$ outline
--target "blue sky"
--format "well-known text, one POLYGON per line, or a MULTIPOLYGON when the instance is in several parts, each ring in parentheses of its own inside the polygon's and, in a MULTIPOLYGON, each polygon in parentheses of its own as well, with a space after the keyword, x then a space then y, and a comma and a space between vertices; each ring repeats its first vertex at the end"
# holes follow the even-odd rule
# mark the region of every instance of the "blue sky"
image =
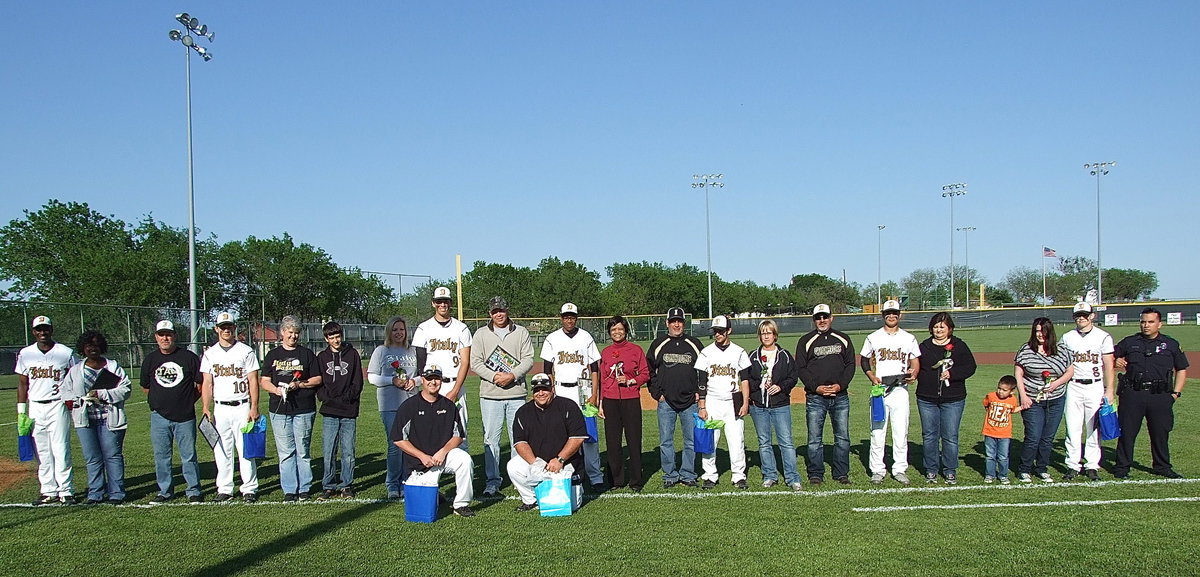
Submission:
MULTIPOLYGON (((1040 249, 1096 257, 1096 181, 1081 167, 1086 161, 1119 161, 1102 183, 1103 264, 1158 272, 1161 298, 1199 297, 1200 270, 1178 258, 1194 251, 1195 163, 1200 157, 1198 2, 754 2, 436 2, 287 2, 113 2, 15 2, 0 21, 3 125, 0 153, 0 223, 53 199, 81 201, 131 222, 146 213, 177 226, 187 225, 183 47, 167 38, 175 12, 189 11, 216 31, 212 62, 192 61, 197 226, 224 241, 285 233, 326 250, 343 266, 450 277, 455 257, 533 267, 546 255, 575 260, 601 272, 609 263, 647 260, 705 266, 704 197, 690 186, 694 173, 723 172, 725 187, 713 194, 713 269, 725 279, 784 284, 794 274, 815 272, 868 284, 876 280, 877 224, 883 224, 883 279, 948 262, 949 207, 941 186, 965 181, 970 191, 955 201, 955 226, 971 226, 970 264, 996 283, 1015 265, 1041 268, 1040 249)), ((962 233, 956 233, 956 261, 962 263, 962 233)))

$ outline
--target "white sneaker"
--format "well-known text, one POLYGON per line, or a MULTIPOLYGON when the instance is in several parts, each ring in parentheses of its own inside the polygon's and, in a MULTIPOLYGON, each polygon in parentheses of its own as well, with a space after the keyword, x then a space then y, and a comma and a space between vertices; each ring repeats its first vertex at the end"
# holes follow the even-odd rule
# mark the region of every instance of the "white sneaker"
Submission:
POLYGON ((986 484, 991 484, 995 482, 995 478, 989 475, 984 477, 983 482, 986 484))
POLYGON ((1000 484, 1004 485, 1008 485, 1011 484, 1010 478, 1006 476, 1004 477, 1000 477, 999 480, 1000 484))
POLYGON ((1028 473, 1020 473, 1017 478, 1023 483, 1032 483, 1032 476, 1028 473))
POLYGON ((765 490, 773 487, 778 483, 776 479, 768 479, 763 481, 762 486, 765 490))
POLYGON ((909 485, 910 481, 905 473, 893 473, 893 478, 900 483, 904 485, 909 485))
POLYGON ((871 476, 870 480, 872 484, 882 484, 886 476, 882 473, 876 473, 871 476))
POLYGON ((795 492, 798 492, 803 491, 803 487, 802 483, 798 482, 795 482, 790 485, 791 489, 795 492))
POLYGON ((1054 481, 1053 477, 1047 472, 1044 472, 1039 475, 1040 480, 1046 483, 1053 483, 1054 481))

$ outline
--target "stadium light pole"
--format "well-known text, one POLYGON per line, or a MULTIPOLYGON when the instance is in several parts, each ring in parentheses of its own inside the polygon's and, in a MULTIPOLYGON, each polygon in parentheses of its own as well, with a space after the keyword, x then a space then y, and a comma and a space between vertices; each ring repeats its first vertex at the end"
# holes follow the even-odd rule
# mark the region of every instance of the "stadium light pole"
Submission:
POLYGON ((1084 167, 1090 174, 1096 177, 1096 202, 1097 224, 1097 305, 1103 304, 1102 283, 1101 244, 1100 191, 1100 184, 1101 176, 1108 175, 1110 167, 1115 167, 1117 163, 1114 161, 1094 163, 1085 163, 1084 167))
POLYGON ((963 183, 952 183, 942 187, 942 196, 950 198, 950 300, 949 307, 952 311, 954 307, 954 233, 955 229, 954 224, 954 197, 967 194, 967 184, 963 183))
POLYGON ((711 233, 709 203, 709 190, 714 187, 723 188, 724 184, 721 181, 723 174, 694 174, 692 188, 702 188, 705 192, 706 236, 707 268, 708 286, 708 319, 713 318, 713 302, 712 279, 711 250, 711 233))
POLYGON ((877 225, 877 313, 882 306, 881 283, 881 238, 882 232, 886 227, 886 225, 877 225))
POLYGON ((183 26, 183 30, 170 30, 169 35, 172 41, 179 41, 185 47, 186 115, 188 202, 189 298, 190 320, 191 327, 190 350, 198 354, 200 350, 197 342, 198 324, 195 242, 194 195, 191 106, 190 65, 190 55, 195 50, 206 62, 212 59, 211 53, 203 47, 198 45, 192 33, 207 39, 211 44, 214 35, 205 24, 201 24, 198 19, 186 13, 179 13, 174 18, 183 26))
POLYGON ((971 291, 969 261, 969 233, 976 230, 976 227, 970 226, 956 228, 964 233, 964 258, 966 278, 965 285, 965 309, 969 309, 969 302, 971 291))

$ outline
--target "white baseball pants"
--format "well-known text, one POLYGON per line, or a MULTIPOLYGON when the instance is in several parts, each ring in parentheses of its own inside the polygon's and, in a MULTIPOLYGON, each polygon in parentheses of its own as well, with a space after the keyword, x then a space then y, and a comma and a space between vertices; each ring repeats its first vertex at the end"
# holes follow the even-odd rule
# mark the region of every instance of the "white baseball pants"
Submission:
POLYGON ((886 474, 887 470, 884 461, 887 428, 890 422, 892 439, 893 475, 905 473, 908 467, 907 454, 907 441, 910 413, 910 404, 907 386, 895 386, 884 396, 885 420, 881 422, 871 422, 869 465, 872 474, 886 474))
POLYGON ((1094 470, 1099 470, 1101 455, 1100 436, 1098 424, 1098 413, 1103 396, 1104 386, 1103 381, 1087 384, 1071 381, 1067 387, 1065 412, 1066 416, 1065 464, 1069 470, 1079 471, 1082 466, 1094 470))
POLYGON ((455 509, 469 505, 473 498, 473 486, 472 475, 473 465, 470 455, 459 447, 448 452, 443 466, 430 468, 427 472, 413 471, 405 483, 416 486, 438 486, 438 478, 443 474, 449 472, 455 476, 455 497, 453 503, 455 509))
MULTIPOLYGON (((724 420, 724 428, 715 430, 715 442, 719 442, 723 430, 731 462, 732 482, 744 481, 746 477, 746 466, 744 440, 745 419, 736 417, 736 412, 732 400, 724 401, 709 399, 705 400, 709 419, 724 420)), ((703 455, 701 462, 703 471, 701 478, 708 481, 717 482, 719 476, 716 460, 716 453, 703 455)))
POLYGON ((249 401, 236 406, 231 406, 215 403, 213 414, 214 424, 221 439, 220 446, 214 449, 214 459, 217 470, 216 486, 219 493, 232 494, 234 487, 233 464, 233 452, 236 448, 239 465, 239 471, 241 480, 240 493, 245 494, 257 492, 259 486, 255 462, 243 457, 243 436, 241 429, 248 421, 250 406, 249 401))
POLYGON ((32 433, 38 457, 38 476, 41 494, 59 497, 73 495, 72 476, 72 463, 70 445, 70 435, 73 428, 73 423, 69 412, 61 400, 56 400, 48 403, 28 402, 28 415, 34 422, 32 433))

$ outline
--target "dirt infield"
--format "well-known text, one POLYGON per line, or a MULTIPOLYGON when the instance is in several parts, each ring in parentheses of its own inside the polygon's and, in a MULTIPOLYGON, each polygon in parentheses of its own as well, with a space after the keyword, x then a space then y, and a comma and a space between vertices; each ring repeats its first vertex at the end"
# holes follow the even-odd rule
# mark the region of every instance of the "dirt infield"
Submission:
POLYGON ((34 475, 34 471, 26 464, 4 457, 0 457, 0 494, 2 494, 25 479, 34 475))

